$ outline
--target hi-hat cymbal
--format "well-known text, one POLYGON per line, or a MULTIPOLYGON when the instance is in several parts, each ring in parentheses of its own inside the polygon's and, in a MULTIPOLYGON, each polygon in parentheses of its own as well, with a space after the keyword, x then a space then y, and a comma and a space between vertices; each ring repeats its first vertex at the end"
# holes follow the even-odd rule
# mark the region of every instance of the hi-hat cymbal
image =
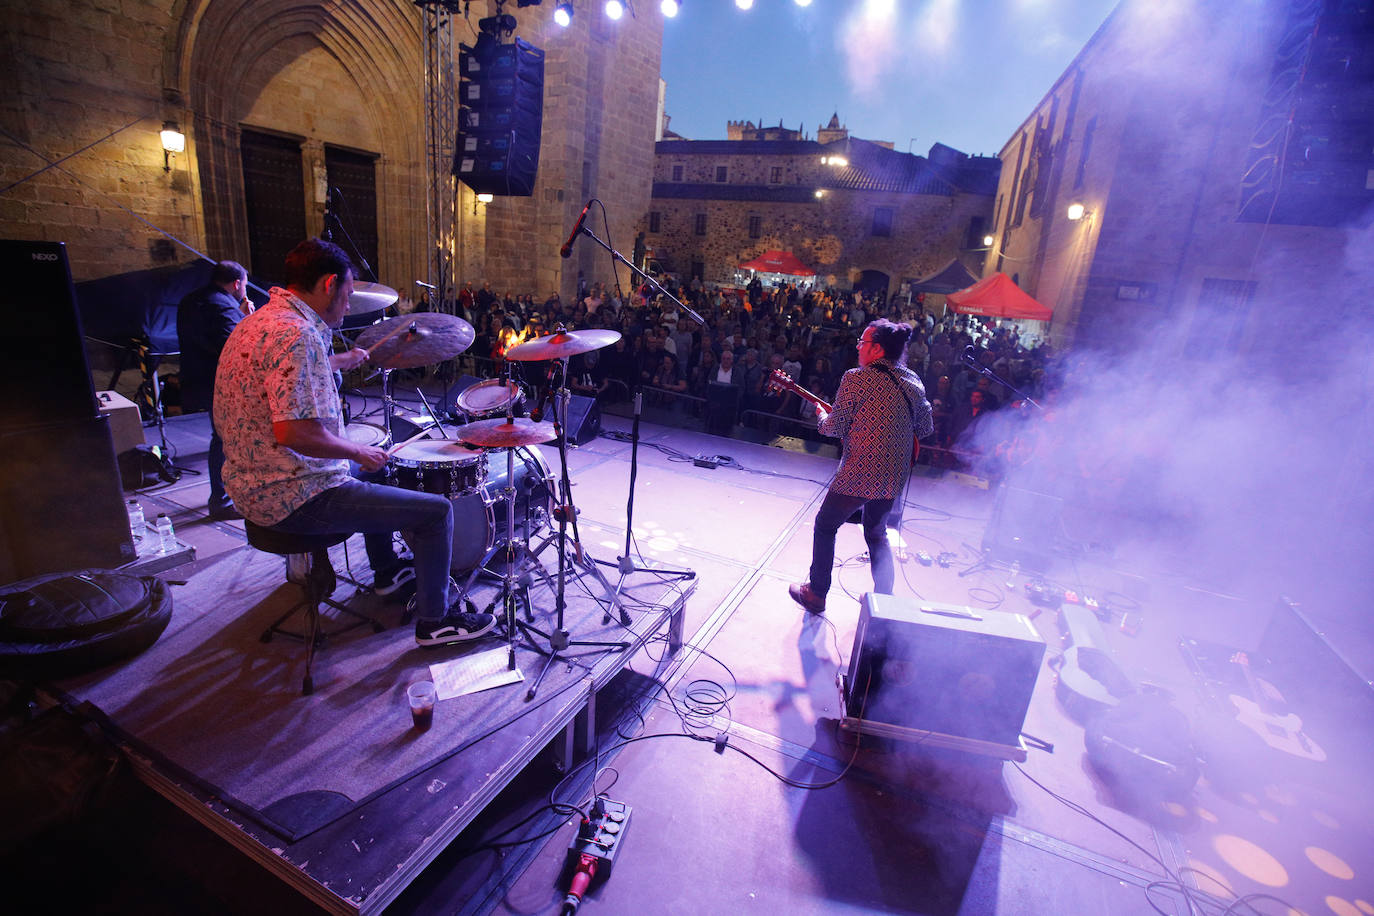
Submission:
POLYGON ((349 315, 358 315, 370 313, 382 310, 398 301, 399 293, 394 289, 375 282, 359 281, 355 280, 353 292, 349 299, 349 315))
POLYGON ((551 441, 557 436, 552 422, 537 422, 524 418, 515 418, 509 422, 502 417, 467 424, 456 429, 459 440, 474 445, 490 448, 517 447, 551 441))
POLYGON ((457 356, 470 346, 475 336, 474 328, 466 321, 454 315, 426 312, 401 316, 380 322, 365 329, 357 338, 356 345, 369 351, 369 359, 373 365, 389 369, 415 368, 432 364, 457 356))
POLYGON ((505 355, 508 360, 525 361, 535 361, 566 358, 578 354, 602 348, 613 343, 622 336, 619 332, 607 329, 587 329, 572 331, 558 331, 553 334, 524 342, 511 348, 505 355))

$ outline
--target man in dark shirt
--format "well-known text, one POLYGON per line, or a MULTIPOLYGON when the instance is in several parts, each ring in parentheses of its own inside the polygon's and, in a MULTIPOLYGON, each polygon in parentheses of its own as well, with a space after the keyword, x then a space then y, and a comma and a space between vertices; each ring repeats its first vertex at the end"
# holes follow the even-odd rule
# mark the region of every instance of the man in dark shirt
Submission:
POLYGON ((914 442, 932 431, 931 409, 919 378, 904 365, 904 353, 912 328, 880 318, 868 324, 858 340, 858 367, 844 373, 832 410, 820 412, 819 432, 842 439, 843 456, 814 522, 812 561, 807 581, 789 587, 789 595, 811 613, 823 613, 832 578, 836 535, 842 523, 861 509, 875 593, 892 594, 895 572, 884 526, 896 500, 901 498, 912 459, 914 442))
MULTIPOLYGON (((184 297, 178 305, 177 325, 181 357, 182 407, 187 411, 202 410, 212 411, 215 376, 223 346, 242 317, 254 309, 247 295, 247 273, 241 265, 232 260, 215 263, 208 283, 184 297)), ((222 439, 212 419, 212 429, 207 456, 210 491, 207 508, 212 519, 231 519, 241 517, 223 488, 222 471, 225 459, 222 439)))

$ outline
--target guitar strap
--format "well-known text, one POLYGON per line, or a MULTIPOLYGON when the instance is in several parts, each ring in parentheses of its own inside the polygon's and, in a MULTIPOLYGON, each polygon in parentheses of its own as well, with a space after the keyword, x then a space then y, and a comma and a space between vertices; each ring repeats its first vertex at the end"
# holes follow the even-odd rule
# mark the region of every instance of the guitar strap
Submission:
POLYGON ((914 407, 908 394, 898 381, 892 369, 884 363, 876 361, 870 364, 884 373, 894 385, 902 396, 904 401, 908 407, 913 435, 915 435, 916 425, 914 413, 914 407))

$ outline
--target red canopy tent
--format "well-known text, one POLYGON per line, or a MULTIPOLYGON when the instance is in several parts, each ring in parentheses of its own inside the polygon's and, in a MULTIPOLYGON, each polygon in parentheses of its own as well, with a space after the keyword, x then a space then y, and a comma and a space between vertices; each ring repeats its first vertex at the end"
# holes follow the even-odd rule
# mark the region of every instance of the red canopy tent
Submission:
POLYGON ((789 252, 770 250, 757 257, 740 265, 741 268, 767 273, 772 273, 796 276, 815 276, 815 271, 805 266, 796 256, 789 252))
POLYGON ((954 311, 963 314, 992 317, 1030 319, 1046 321, 1051 319, 1053 312, 1051 308, 1043 305, 1018 288, 1012 280, 1003 273, 998 272, 961 291, 948 294, 945 301, 954 311))

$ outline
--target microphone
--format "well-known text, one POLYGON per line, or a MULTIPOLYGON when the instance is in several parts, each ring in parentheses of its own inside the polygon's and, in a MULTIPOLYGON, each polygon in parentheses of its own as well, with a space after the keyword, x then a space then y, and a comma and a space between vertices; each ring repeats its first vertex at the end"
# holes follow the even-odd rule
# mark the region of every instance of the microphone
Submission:
POLYGON ((977 347, 970 345, 963 350, 962 358, 966 363, 978 364, 977 353, 977 347))
POLYGON ((582 229, 593 199, 588 201, 582 210, 568 238, 560 250, 560 256, 565 259, 569 258, 574 244, 582 229))

